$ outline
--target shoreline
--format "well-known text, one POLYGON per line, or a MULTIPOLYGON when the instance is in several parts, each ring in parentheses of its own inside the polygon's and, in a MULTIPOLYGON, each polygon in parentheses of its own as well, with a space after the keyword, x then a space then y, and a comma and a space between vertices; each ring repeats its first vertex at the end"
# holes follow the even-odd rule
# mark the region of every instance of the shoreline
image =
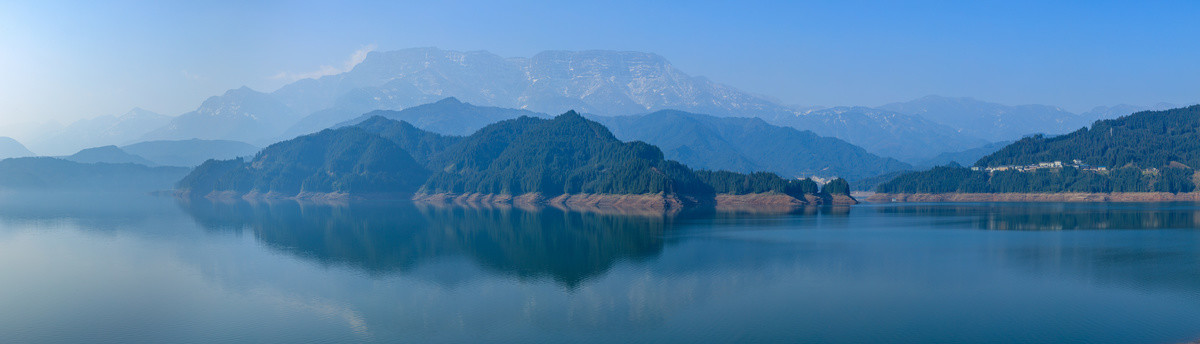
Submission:
POLYGON ((172 194, 181 198, 200 198, 222 201, 244 200, 249 201, 285 200, 320 201, 382 200, 409 201, 434 205, 499 206, 534 207, 546 206, 577 209, 612 209, 669 211, 687 208, 705 207, 739 209, 763 208, 776 209, 788 209, 811 206, 847 206, 861 203, 850 195, 819 195, 807 194, 800 198, 776 192, 734 195, 730 194, 716 194, 710 199, 699 199, 663 193, 653 194, 565 194, 548 198, 539 193, 530 193, 519 195, 469 193, 465 194, 444 193, 426 194, 420 193, 368 194, 324 193, 304 192, 291 196, 275 192, 263 193, 253 191, 242 194, 232 191, 214 191, 204 195, 192 195, 188 190, 177 190, 172 194))
POLYGON ((699 199, 663 194, 564 194, 549 199, 537 193, 529 193, 515 196, 510 195, 470 193, 466 194, 438 193, 436 194, 416 194, 411 199, 417 202, 438 204, 536 206, 543 205, 572 208, 610 208, 667 210, 691 207, 739 208, 752 207, 785 208, 824 205, 851 205, 860 203, 855 199, 846 195, 804 195, 803 199, 780 193, 762 193, 737 195, 731 194, 717 194, 711 199, 699 199))
POLYGON ((904 203, 919 202, 923 203, 946 202, 1078 202, 1200 202, 1200 192, 1174 194, 1165 192, 1130 192, 1128 193, 943 193, 939 194, 921 193, 900 193, 894 194, 876 193, 866 198, 866 202, 879 203, 904 203))

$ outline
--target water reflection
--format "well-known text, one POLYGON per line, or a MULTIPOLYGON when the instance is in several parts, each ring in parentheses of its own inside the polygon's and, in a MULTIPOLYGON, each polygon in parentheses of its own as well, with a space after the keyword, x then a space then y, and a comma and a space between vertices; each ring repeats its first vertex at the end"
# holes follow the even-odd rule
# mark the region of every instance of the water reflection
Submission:
POLYGON ((348 265, 375 275, 406 271, 442 256, 462 254, 473 258, 478 265, 497 272, 522 278, 548 277, 568 287, 573 287, 593 276, 601 274, 619 260, 639 260, 657 255, 663 250, 663 235, 669 218, 660 214, 635 216, 586 212, 574 212, 551 208, 534 211, 512 208, 433 207, 402 203, 313 204, 290 201, 249 203, 245 202, 180 201, 180 206, 207 230, 215 232, 237 232, 248 230, 266 246, 327 265, 348 265))
POLYGON ((1200 228, 1200 211, 1196 204, 1188 203, 1163 204, 1159 203, 1125 204, 1085 203, 979 203, 975 204, 925 204, 882 206, 877 211, 885 214, 934 218, 952 221, 963 221, 971 227, 992 230, 1068 230, 1091 229, 1137 229, 1200 228))
POLYGON ((314 204, 293 202, 225 203, 105 198, 41 200, 0 199, 0 304, 0 332, 24 342, 86 342, 104 339, 151 342, 195 341, 452 342, 791 342, 802 338, 825 342, 1180 342, 1200 332, 1200 231, 1192 230, 1197 206, 1178 204, 937 204, 807 208, 764 214, 753 209, 697 210, 675 214, 608 214, 546 209, 432 207, 401 203, 314 204), (1090 228, 1161 228, 1165 230, 1053 230, 1090 228))

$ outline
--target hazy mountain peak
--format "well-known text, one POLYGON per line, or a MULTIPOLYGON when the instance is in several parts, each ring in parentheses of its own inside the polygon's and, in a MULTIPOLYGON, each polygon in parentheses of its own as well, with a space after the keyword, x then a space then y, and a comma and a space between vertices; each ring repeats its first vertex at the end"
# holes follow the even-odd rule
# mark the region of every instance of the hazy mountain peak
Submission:
POLYGON ((596 116, 591 117, 608 127, 618 138, 625 141, 638 140, 659 146, 668 159, 680 161, 695 169, 724 170, 739 172, 770 171, 788 178, 815 176, 861 178, 911 168, 911 166, 895 160, 874 155, 859 147, 835 138, 821 137, 810 131, 772 125, 758 118, 718 117, 675 110, 663 110, 644 115, 608 117, 596 116))
POLYGON ((35 156, 36 155, 15 139, 8 137, 0 137, 0 159, 35 156))
MULTIPOLYGON (((149 121, 166 122, 166 119, 170 117, 165 115, 143 109, 139 107, 134 107, 134 108, 115 118, 120 122, 125 122, 139 120, 149 121)), ((145 131, 149 129, 141 129, 145 131)))
POLYGON ((178 116, 165 125, 143 136, 142 140, 212 139, 243 141, 257 143, 261 143, 280 134, 298 119, 296 112, 270 94, 259 92, 244 86, 226 91, 223 95, 208 98, 194 111, 178 116))
POLYGON ((879 108, 907 114, 921 116, 932 121, 948 126, 966 134, 992 141, 1012 140, 1033 132, 1044 132, 1054 134, 1070 132, 1089 123, 1093 119, 1088 119, 1055 106, 1031 104, 1012 106, 983 101, 967 97, 949 97, 930 95, 910 101, 887 104, 879 108))
POLYGON ((149 166, 155 165, 154 163, 142 157, 127 152, 116 146, 110 145, 84 149, 63 159, 81 163, 131 163, 149 166))
POLYGON ((396 110, 450 96, 471 104, 528 110, 546 113, 560 113, 570 109, 586 113, 617 115, 633 114, 671 108, 722 115, 772 115, 791 112, 787 108, 767 99, 701 78, 688 75, 672 66, 665 57, 651 53, 628 51, 593 50, 579 51, 544 51, 527 58, 504 58, 486 51, 463 52, 433 48, 414 48, 383 52, 371 52, 362 62, 346 73, 290 84, 273 93, 284 103, 313 117, 302 121, 306 130, 317 130, 316 124, 332 125, 374 109, 396 110), (361 110, 356 113, 350 111, 320 112, 332 108, 361 110), (352 99, 340 98, 348 94, 362 94, 352 99))
POLYGON ((821 136, 832 136, 862 147, 872 153, 912 162, 918 162, 932 157, 942 152, 963 150, 986 144, 987 141, 961 133, 951 127, 933 122, 921 116, 883 109, 858 106, 841 106, 823 109, 810 110, 790 116, 781 116, 774 119, 775 123, 812 131, 821 136))
POLYGON ((435 102, 411 107, 401 110, 375 110, 359 116, 354 119, 342 122, 332 126, 336 128, 354 125, 365 121, 375 116, 406 122, 422 129, 441 134, 457 135, 461 136, 470 135, 480 128, 499 121, 525 116, 532 117, 550 117, 549 115, 525 110, 486 106, 477 106, 451 97, 435 102))
MULTIPOLYGON (((255 97, 266 94, 252 89, 247 86, 242 86, 242 87, 227 90, 221 97, 229 98, 230 97, 255 97)), ((218 97, 210 97, 210 99, 216 98, 218 97)))

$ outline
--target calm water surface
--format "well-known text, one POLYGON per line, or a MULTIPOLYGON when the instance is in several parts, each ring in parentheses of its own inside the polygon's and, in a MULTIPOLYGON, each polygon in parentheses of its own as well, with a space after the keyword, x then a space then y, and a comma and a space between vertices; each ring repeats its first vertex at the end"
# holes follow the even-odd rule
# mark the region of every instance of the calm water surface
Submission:
POLYGON ((321 204, 180 202, 169 198, 66 195, 38 197, 0 194, 0 342, 684 342, 883 342, 1176 343, 1200 338, 1200 205, 1186 204, 910 204, 808 209, 788 214, 706 213, 666 215, 577 213, 554 210, 431 208, 402 203, 321 204))

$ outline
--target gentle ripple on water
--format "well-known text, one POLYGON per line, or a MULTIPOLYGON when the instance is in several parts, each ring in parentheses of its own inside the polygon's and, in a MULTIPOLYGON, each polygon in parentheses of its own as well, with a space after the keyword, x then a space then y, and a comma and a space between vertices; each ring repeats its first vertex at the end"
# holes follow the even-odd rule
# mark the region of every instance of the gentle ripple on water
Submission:
POLYGON ((788 214, 686 212, 674 215, 577 213, 553 210, 434 208, 402 203, 321 204, 180 202, 162 197, 0 197, 0 332, 0 342, 748 342, 1177 343, 1200 338, 1200 206, 1193 204, 904 204, 805 209, 788 214))

